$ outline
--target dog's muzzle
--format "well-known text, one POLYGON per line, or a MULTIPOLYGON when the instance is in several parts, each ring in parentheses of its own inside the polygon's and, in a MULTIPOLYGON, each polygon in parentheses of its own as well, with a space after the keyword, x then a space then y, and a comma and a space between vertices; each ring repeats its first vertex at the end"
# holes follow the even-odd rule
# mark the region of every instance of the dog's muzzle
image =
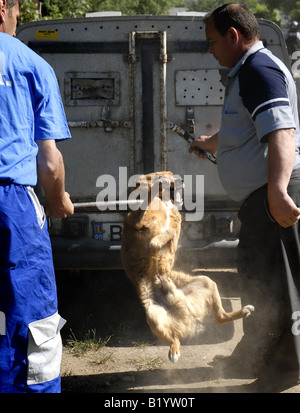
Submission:
POLYGON ((175 180, 174 183, 173 187, 171 187, 170 191, 170 195, 173 202, 176 207, 179 208, 183 205, 182 192, 183 186, 184 186, 182 181, 178 182, 180 180, 175 180))
POLYGON ((182 190, 175 190, 174 193, 174 201, 173 199, 174 205, 178 208, 180 208, 183 204, 183 200, 181 194, 182 190))

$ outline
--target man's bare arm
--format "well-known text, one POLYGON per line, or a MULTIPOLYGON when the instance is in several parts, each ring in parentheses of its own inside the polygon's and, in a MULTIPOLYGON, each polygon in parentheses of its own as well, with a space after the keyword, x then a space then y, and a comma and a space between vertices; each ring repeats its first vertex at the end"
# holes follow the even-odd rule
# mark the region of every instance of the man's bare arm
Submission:
POLYGON ((269 165, 268 190, 268 199, 270 212, 274 219, 283 227, 289 227, 299 220, 300 216, 300 208, 297 207, 287 192, 287 188, 289 183, 294 163, 295 155, 294 133, 294 129, 281 129, 268 134, 268 141, 269 165))
POLYGON ((60 218, 64 218, 74 213, 74 208, 69 195, 65 190, 65 172, 63 158, 60 152, 57 148, 54 140, 38 140, 37 143, 39 149, 37 157, 37 167, 39 180, 45 191, 47 201, 46 208, 46 213, 51 217, 60 218))

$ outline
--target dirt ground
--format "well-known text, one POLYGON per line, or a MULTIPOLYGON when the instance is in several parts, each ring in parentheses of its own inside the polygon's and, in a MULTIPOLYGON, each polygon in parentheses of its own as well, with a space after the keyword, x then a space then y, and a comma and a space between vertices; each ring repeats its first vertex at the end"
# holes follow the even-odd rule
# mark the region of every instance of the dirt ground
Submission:
MULTIPOLYGON (((214 357, 220 355, 229 356, 242 336, 242 320, 227 325, 215 326, 209 319, 204 332, 200 336, 182 343, 181 357, 175 365, 168 360, 168 345, 158 342, 149 329, 146 323, 143 310, 131 285, 122 271, 106 272, 92 272, 81 273, 58 273, 57 277, 60 308, 61 315, 68 320, 62 332, 64 346, 61 373, 63 394, 88 393, 106 394, 175 393, 253 393, 251 384, 256 379, 222 377, 222 373, 215 370, 212 364, 214 357), (106 345, 96 350, 91 350, 79 355, 75 354, 73 349, 68 346, 68 340, 72 337, 80 340, 91 331, 103 340, 108 340, 106 345)), ((228 310, 240 308, 240 303, 236 279, 237 275, 234 269, 198 269, 193 271, 196 275, 204 274, 214 279, 218 284, 224 308, 228 310)), ((300 385, 284 391, 288 393, 299 393, 300 385)))

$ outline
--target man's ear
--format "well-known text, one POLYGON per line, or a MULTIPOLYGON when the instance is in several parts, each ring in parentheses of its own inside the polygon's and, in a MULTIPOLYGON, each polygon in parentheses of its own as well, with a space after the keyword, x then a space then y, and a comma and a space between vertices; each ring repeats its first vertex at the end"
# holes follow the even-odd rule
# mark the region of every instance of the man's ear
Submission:
POLYGON ((4 22, 5 10, 6 4, 6 0, 0 0, 0 24, 1 26, 4 22))
POLYGON ((239 32, 234 27, 230 27, 227 32, 226 36, 228 40, 232 43, 236 43, 239 39, 239 32))

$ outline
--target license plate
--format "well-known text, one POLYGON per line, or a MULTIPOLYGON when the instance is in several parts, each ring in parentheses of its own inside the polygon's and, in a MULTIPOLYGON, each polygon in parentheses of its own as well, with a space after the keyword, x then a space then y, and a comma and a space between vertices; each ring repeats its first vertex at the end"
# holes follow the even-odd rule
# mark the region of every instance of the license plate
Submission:
POLYGON ((94 228, 93 234, 94 232, 94 239, 98 241, 121 241, 122 239, 122 234, 123 224, 119 223, 102 223, 96 222, 98 223, 94 223, 93 229, 94 228))

